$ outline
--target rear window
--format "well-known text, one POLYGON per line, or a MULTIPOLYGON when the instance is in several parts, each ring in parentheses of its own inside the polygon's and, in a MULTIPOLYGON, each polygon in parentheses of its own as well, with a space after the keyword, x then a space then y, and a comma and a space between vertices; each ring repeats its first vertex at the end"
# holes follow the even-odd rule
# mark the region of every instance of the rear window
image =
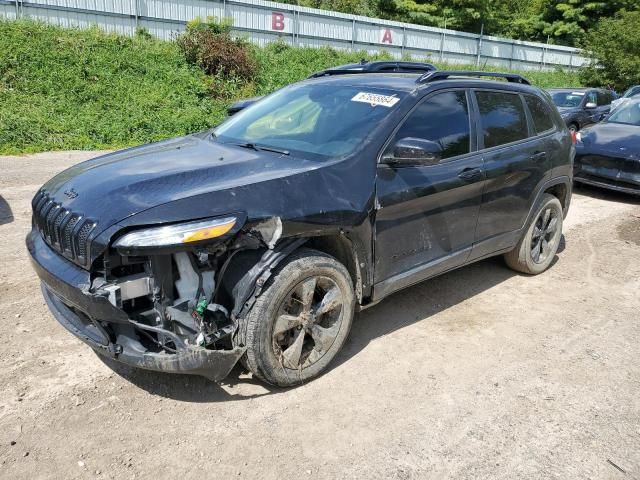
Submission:
POLYGON ((524 98, 532 117, 534 123, 535 129, 538 134, 545 132, 554 128, 554 124, 552 114, 549 108, 545 102, 539 98, 531 95, 525 95, 524 98))
POLYGON ((477 91, 476 95, 479 107, 480 119, 485 148, 491 148, 528 138, 528 127, 524 107, 519 95, 501 92, 477 91))

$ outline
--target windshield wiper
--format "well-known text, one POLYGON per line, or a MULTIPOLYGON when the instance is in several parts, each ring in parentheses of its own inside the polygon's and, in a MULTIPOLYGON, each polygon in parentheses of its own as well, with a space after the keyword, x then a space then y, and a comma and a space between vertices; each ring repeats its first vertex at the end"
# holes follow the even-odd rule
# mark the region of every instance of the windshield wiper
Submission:
POLYGON ((284 155, 290 155, 290 152, 287 150, 279 149, 274 147, 258 145, 257 144, 248 142, 249 143, 234 143, 234 145, 244 148, 252 149, 256 151, 267 151, 284 155))

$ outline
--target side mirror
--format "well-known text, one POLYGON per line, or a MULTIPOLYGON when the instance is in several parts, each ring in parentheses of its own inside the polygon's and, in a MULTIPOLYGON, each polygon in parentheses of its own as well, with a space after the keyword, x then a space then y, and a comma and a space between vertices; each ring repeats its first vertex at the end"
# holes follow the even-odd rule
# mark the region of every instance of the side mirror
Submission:
POLYGON ((430 165, 437 164, 442 158, 443 151, 441 145, 435 142, 418 138, 406 137, 396 142, 390 150, 382 158, 383 163, 398 166, 409 166, 430 165))
POLYGON ((586 103, 585 108, 588 109, 595 109, 597 106, 597 104, 593 102, 588 102, 590 103, 586 103))
POLYGON ((242 110, 253 104, 262 98, 260 95, 259 97, 255 97, 247 99, 243 99, 238 101, 234 103, 229 107, 228 106, 227 112, 229 116, 233 115, 241 110, 242 110))

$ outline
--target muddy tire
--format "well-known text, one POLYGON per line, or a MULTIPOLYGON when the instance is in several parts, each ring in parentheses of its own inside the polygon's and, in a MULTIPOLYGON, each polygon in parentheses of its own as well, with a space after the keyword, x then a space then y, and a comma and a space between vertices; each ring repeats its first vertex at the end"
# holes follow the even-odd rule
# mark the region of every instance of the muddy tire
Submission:
POLYGON ((542 273, 551 265, 559 246, 562 235, 563 215, 562 205, 556 196, 545 194, 525 233, 515 248, 504 256, 507 265, 514 270, 524 273, 534 275, 542 273))
POLYGON ((342 347, 349 333, 354 316, 355 298, 352 280, 346 268, 334 258, 319 251, 305 248, 295 252, 280 265, 248 314, 241 320, 235 342, 248 348, 242 362, 255 376, 270 384, 286 387, 300 384, 314 378, 323 372, 342 347))

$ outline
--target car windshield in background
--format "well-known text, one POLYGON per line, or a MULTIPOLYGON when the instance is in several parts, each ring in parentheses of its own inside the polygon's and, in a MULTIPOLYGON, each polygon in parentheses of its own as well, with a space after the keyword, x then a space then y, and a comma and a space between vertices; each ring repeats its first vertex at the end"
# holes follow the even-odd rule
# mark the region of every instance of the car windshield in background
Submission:
POLYGON ((401 92, 363 87, 320 85, 307 84, 287 87, 233 116, 214 131, 215 141, 227 144, 234 144, 249 148, 261 149, 284 153, 295 153, 314 159, 343 156, 353 152, 375 129, 379 122, 391 113, 405 94, 401 92))
POLYGON ((551 94, 554 104, 558 107, 577 107, 580 105, 585 94, 584 92, 555 92, 551 94))
POLYGON ((638 96, 640 95, 640 86, 634 86, 636 87, 632 87, 625 92, 622 98, 628 98, 638 96))
POLYGON ((624 105, 618 109, 608 118, 607 123, 615 123, 633 125, 640 126, 640 102, 636 101, 632 103, 628 103, 624 105))

